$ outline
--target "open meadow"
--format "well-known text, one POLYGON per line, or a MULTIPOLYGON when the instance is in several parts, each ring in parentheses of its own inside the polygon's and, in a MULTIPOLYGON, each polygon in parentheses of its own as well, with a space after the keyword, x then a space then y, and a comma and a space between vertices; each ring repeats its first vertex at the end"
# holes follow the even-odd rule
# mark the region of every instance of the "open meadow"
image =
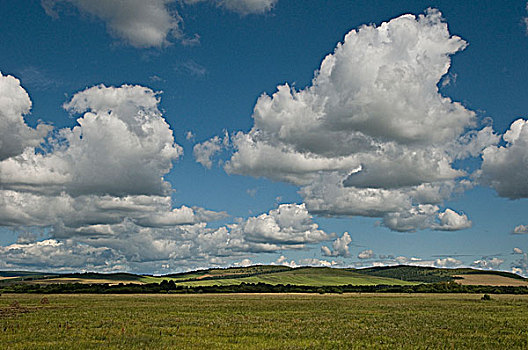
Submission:
POLYGON ((384 349, 407 348, 462 349, 528 349, 528 296, 492 295, 492 300, 481 300, 482 295, 474 294, 210 294, 174 295, 169 294, 143 295, 95 295, 79 294, 65 295, 3 294, 0 298, 0 344, 7 349, 67 349, 71 348, 150 349, 172 348, 195 349, 205 348, 214 349, 313 349, 376 348, 384 349))

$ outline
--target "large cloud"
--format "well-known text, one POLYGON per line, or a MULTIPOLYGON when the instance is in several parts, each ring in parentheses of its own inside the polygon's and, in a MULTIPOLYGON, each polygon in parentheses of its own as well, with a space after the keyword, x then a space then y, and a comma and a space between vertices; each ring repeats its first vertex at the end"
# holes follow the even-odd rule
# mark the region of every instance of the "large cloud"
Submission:
POLYGON ((94 16, 104 21, 107 25, 107 29, 111 34, 133 46, 139 48, 154 47, 161 47, 167 45, 171 36, 178 38, 182 36, 180 27, 181 19, 174 11, 169 11, 168 5, 175 0, 42 0, 42 4, 47 14, 57 17, 57 5, 61 3, 67 3, 73 5, 80 11, 94 16))
MULTIPOLYGON (((240 220, 236 223, 216 228, 209 227, 204 220, 211 219, 211 212, 183 207, 166 213, 166 220, 152 219, 152 211, 143 215, 147 222, 142 222, 142 218, 134 218, 134 212, 130 212, 125 219, 103 223, 97 215, 97 223, 84 222, 79 218, 73 221, 79 226, 72 232, 72 228, 54 228, 54 238, 40 242, 24 239, 21 242, 0 248, 0 257, 6 267, 37 269, 42 266, 74 270, 81 267, 97 270, 112 270, 157 271, 163 266, 193 267, 219 263, 226 264, 235 259, 257 253, 276 253, 283 250, 294 249, 304 249, 307 245, 327 240, 333 236, 319 229, 305 209, 303 205, 285 204, 262 215, 240 220)), ((123 207, 116 203, 106 203, 107 215, 115 214, 110 208, 123 207)), ((85 219, 90 217, 89 213, 80 213, 81 217, 88 215, 85 219)))
POLYGON ((77 93, 63 107, 72 113, 81 114, 75 127, 52 131, 40 149, 36 149, 43 137, 35 134, 39 132, 26 126, 21 116, 29 110, 31 100, 14 77, 2 77, 7 85, 0 112, 17 123, 22 146, 15 152, 5 152, 5 159, 0 161, 0 226, 28 233, 19 237, 19 242, 0 249, 0 259, 6 268, 38 269, 42 267, 57 269, 78 269, 156 271, 162 266, 195 266, 226 263, 256 253, 275 253, 285 249, 305 249, 307 245, 331 239, 334 234, 327 234, 313 221, 304 204, 283 204, 267 213, 245 219, 240 219, 229 225, 214 228, 208 226, 208 222, 225 218, 228 214, 195 207, 173 207, 171 197, 172 187, 162 178, 170 171, 173 162, 181 156, 182 148, 174 142, 173 132, 158 109, 159 95, 146 87, 126 85, 119 87, 96 86, 77 93), (49 239, 38 242, 39 235, 49 239))
POLYGON ((284 181, 302 186, 301 191, 310 212, 328 215, 364 215, 384 218, 386 226, 401 231, 429 228, 440 230, 455 230, 469 227, 470 223, 466 216, 450 210, 441 211, 438 206, 455 191, 467 186, 466 172, 453 166, 455 160, 478 155, 482 149, 499 141, 490 126, 476 131, 476 114, 438 92, 438 83, 450 68, 450 56, 466 47, 466 42, 450 33, 438 10, 429 9, 424 16, 404 15, 378 26, 368 25, 348 33, 332 54, 324 59, 310 86, 298 91, 287 84, 279 86, 274 95, 263 94, 256 103, 253 114, 254 126, 248 133, 238 132, 230 138, 234 152, 224 167, 227 172, 284 181))
POLYGON ((512 199, 528 198, 528 120, 519 119, 511 124, 510 128, 502 137, 505 142, 505 146, 498 146, 492 145, 484 149, 482 157, 483 159, 481 171, 482 181, 492 186, 500 196, 512 199))
POLYGON ((25 123, 24 116, 29 113, 32 104, 28 94, 20 85, 19 80, 9 75, 4 76, 0 71, 0 161, 13 156, 19 155, 28 147, 32 148, 37 146, 44 141, 44 138, 51 129, 49 125, 39 124, 35 129, 30 127, 25 123))
POLYGON ((22 154, 5 160, 0 163, 0 180, 4 189, 24 190, 50 194, 59 194, 65 191, 73 195, 94 194, 107 195, 161 195, 167 193, 169 186, 162 178, 171 168, 172 162, 182 154, 182 148, 174 142, 173 134, 157 107, 159 100, 152 90, 139 86, 107 87, 100 85, 78 93, 64 107, 71 111, 85 114, 77 120, 78 125, 71 129, 62 129, 57 132, 58 137, 50 140, 51 151, 44 153, 37 153, 32 149, 28 149, 22 154))

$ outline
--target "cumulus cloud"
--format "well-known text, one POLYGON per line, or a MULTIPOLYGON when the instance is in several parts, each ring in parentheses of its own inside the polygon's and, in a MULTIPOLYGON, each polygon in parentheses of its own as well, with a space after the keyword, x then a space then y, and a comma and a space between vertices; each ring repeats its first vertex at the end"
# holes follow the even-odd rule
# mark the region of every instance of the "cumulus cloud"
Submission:
MULTIPOLYGON (((142 270, 148 267, 157 271, 172 266, 189 266, 233 263, 233 259, 246 259, 249 253, 276 253, 285 249, 304 249, 309 245, 332 239, 335 234, 328 234, 319 228, 304 204, 282 204, 266 213, 245 219, 237 219, 234 223, 218 227, 208 227, 209 222, 225 218, 228 214, 197 207, 182 206, 177 208, 172 207, 171 185, 163 179, 182 152, 182 148, 174 142, 173 132, 158 109, 159 95, 150 89, 140 86, 107 87, 99 85, 77 93, 63 107, 73 114, 79 114, 76 126, 52 131, 41 149, 37 150, 36 145, 30 142, 16 154, 0 160, 0 226, 15 229, 22 228, 28 232, 17 244, 0 249, 0 260, 12 267, 37 269, 42 266, 76 269, 82 266, 99 270, 142 270), (46 240, 38 242, 38 235, 43 232, 46 240), (71 262, 78 256, 79 262, 71 262)), ((22 116, 30 106, 29 98, 16 79, 7 76, 7 81, 16 92, 11 99, 8 94, 3 95, 4 114, 22 116)))
POLYGON ((375 257, 373 250, 369 249, 370 250, 365 250, 359 253, 357 257, 360 259, 371 259, 375 257))
POLYGON ((33 243, 21 244, 14 244, 6 246, 0 246, 0 255, 2 258, 1 268, 21 268, 45 270, 51 269, 55 271, 68 270, 73 271, 97 269, 101 271, 107 271, 124 270, 123 260, 121 256, 113 250, 109 248, 97 248, 82 244, 76 243, 70 240, 63 242, 52 239, 42 241, 33 243))
POLYGON ((482 269, 498 269, 503 262, 504 264, 504 259, 500 259, 500 258, 495 257, 490 259, 488 258, 484 258, 476 260, 471 265, 482 269))
POLYGON ((223 139, 218 136, 215 137, 202 143, 196 144, 193 149, 193 154, 196 161, 204 166, 209 169, 211 168, 212 164, 212 158, 216 153, 220 152, 227 141, 223 140, 228 140, 228 136, 226 134, 226 138, 223 139))
POLYGON ((459 266, 463 264, 462 261, 459 260, 451 257, 446 257, 448 258, 436 259, 435 262, 435 266, 440 267, 455 267, 459 266))
POLYGON ((389 213, 385 216, 383 221, 384 225, 395 231, 413 231, 417 229, 424 229, 428 228, 443 231, 452 231, 459 230, 471 227, 471 222, 465 214, 459 214, 448 208, 443 212, 439 212, 439 207, 432 205, 424 205, 420 204, 405 212, 402 211, 393 213, 389 213))
POLYGON ((249 254, 258 253, 274 253, 287 249, 304 249, 306 245, 329 239, 331 236, 318 229, 301 205, 290 204, 282 206, 267 213, 216 228, 209 227, 205 221, 199 222, 200 210, 183 207, 169 212, 164 220, 151 216, 156 213, 145 214, 143 218, 128 217, 123 220, 97 224, 77 221, 79 225, 74 231, 60 232, 58 227, 52 232, 55 238, 40 242, 26 241, 0 249, 0 258, 12 267, 38 268, 38 266, 60 266, 71 269, 79 268, 77 264, 70 261, 78 254, 82 260, 86 254, 86 265, 95 270, 116 269, 142 271, 148 266, 160 269, 164 266, 198 266, 210 264, 227 264, 230 259, 243 258, 249 254), (57 264, 48 264, 49 256, 57 256, 57 264), (266 227, 271 228, 271 232, 261 231, 266 227))
POLYGON ((305 204, 280 204, 277 209, 273 209, 268 213, 262 214, 256 217, 251 217, 236 227, 243 231, 246 240, 259 243, 284 244, 295 244, 316 243, 330 239, 333 236, 319 229, 317 224, 312 221, 312 217, 307 210, 305 204))
POLYGON ((182 154, 182 148, 174 142, 173 133, 158 109, 159 99, 152 90, 139 86, 124 85, 120 87, 107 87, 102 84, 77 93, 64 107, 74 113, 85 113, 77 121, 78 125, 71 129, 62 129, 57 132, 58 137, 50 141, 51 152, 37 153, 32 149, 26 149, 24 153, 0 162, 0 180, 5 189, 10 189, 59 194, 65 191, 74 195, 91 194, 108 194, 116 196, 150 194, 159 195, 167 193, 170 187, 162 178, 172 167, 172 162, 182 154))
POLYGON ((523 250, 517 247, 516 247, 514 248, 513 249, 513 254, 522 254, 524 253, 523 250))
POLYGON ((58 18, 59 5, 64 5, 66 4, 74 6, 82 13, 91 15, 105 22, 108 31, 112 35, 135 47, 141 48, 156 47, 160 47, 168 45, 170 41, 170 37, 181 38, 183 35, 180 27, 182 20, 177 13, 169 8, 169 5, 175 1, 173 0, 62 0, 42 0, 42 4, 47 14, 58 18))
POLYGON ((287 84, 281 85, 271 96, 264 94, 258 99, 253 112, 254 125, 250 131, 234 133, 230 139, 233 153, 224 166, 227 172, 288 182, 302 187, 300 191, 310 212, 328 215, 360 215, 384 218, 387 227, 405 231, 427 228, 439 230, 459 230, 470 226, 468 217, 448 209, 441 211, 439 207, 456 189, 464 187, 467 174, 453 165, 456 160, 479 155, 481 150, 496 143, 498 138, 490 127, 475 131, 476 114, 440 93, 437 86, 450 67, 450 56, 466 47, 466 42, 457 36, 451 35, 438 10, 429 9, 423 16, 404 15, 378 26, 366 25, 348 33, 332 54, 324 59, 311 84, 300 91, 287 84))
POLYGON ((481 179, 483 183, 488 184, 495 189, 500 196, 515 199, 524 198, 528 197, 528 120, 518 119, 512 123, 509 129, 502 137, 505 142, 505 146, 498 146, 492 145, 485 148, 482 155, 483 160, 481 170, 481 179))
POLYGON ((528 254, 526 253, 519 253, 522 254, 519 259, 513 262, 512 262, 511 266, 512 268, 512 272, 524 275, 528 274, 528 254))
POLYGON ((335 266, 341 264, 338 262, 333 260, 331 261, 314 258, 307 258, 303 259, 299 259, 298 261, 298 265, 303 266, 330 267, 335 266))
POLYGON ((528 225, 519 225, 515 227, 513 231, 514 234, 528 234, 528 225))
POLYGON ((332 244, 332 250, 326 246, 321 246, 321 250, 324 256, 335 256, 335 257, 339 256, 346 257, 350 256, 349 245, 352 241, 352 240, 348 232, 345 232, 342 236, 337 238, 332 244))
POLYGON ((12 76, 8 75, 3 76, 0 71, 0 161, 21 154, 27 148, 33 148, 39 146, 48 132, 51 130, 51 126, 43 124, 38 124, 36 128, 32 128, 27 125, 23 117, 30 112, 32 104, 28 94, 21 86, 19 80, 12 76))

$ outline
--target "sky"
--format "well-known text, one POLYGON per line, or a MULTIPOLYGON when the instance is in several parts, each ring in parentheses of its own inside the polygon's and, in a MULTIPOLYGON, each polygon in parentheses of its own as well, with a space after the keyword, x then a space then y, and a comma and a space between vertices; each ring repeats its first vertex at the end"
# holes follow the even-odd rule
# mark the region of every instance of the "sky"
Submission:
POLYGON ((264 264, 359 267, 405 264, 505 270, 528 276, 528 64, 528 4, 524 1, 498 1, 190 0, 0 0, 0 270, 129 272, 163 274, 200 268, 264 264))

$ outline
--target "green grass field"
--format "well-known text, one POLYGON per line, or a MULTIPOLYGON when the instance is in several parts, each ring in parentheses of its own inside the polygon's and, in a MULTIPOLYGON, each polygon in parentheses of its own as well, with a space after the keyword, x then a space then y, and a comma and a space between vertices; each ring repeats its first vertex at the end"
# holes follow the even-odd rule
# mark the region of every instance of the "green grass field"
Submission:
POLYGON ((490 301, 480 301, 481 295, 419 294, 370 294, 316 295, 312 294, 146 295, 49 295, 5 294, 0 297, 0 345, 6 349, 82 349, 89 348, 112 349, 163 349, 172 348, 195 349, 331 349, 366 348, 393 349, 403 348, 424 349, 528 349, 528 296, 493 295, 490 301), (49 304, 40 304, 42 297, 49 298, 49 304), (16 299, 19 307, 11 306, 16 299))
POLYGON ((418 284, 414 282, 408 282, 384 277, 370 276, 347 270, 326 268, 303 268, 246 277, 203 280, 180 282, 179 284, 188 286, 221 285, 229 285, 245 283, 265 283, 274 285, 279 284, 284 284, 312 286, 335 286, 351 284, 354 285, 376 285, 380 284, 391 285, 407 285, 418 284))

